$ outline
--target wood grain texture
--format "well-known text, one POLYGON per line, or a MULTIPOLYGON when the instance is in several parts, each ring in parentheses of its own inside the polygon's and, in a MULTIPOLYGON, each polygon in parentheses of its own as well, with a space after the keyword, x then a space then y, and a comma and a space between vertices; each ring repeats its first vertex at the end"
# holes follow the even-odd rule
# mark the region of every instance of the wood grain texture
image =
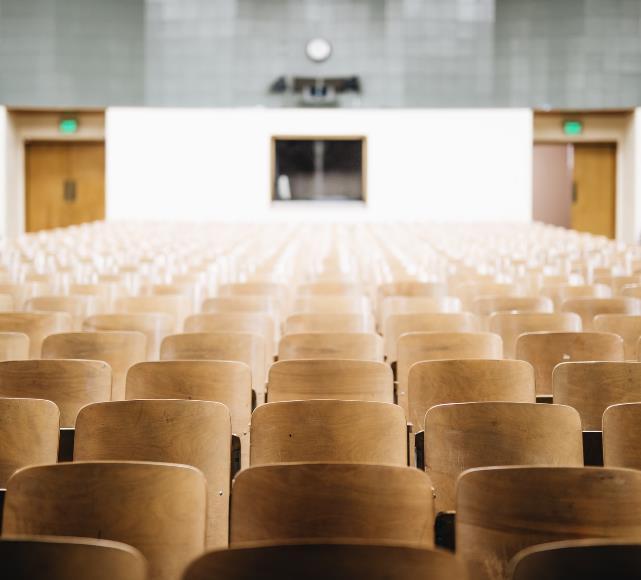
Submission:
POLYGON ((510 566, 510 579, 515 580, 566 580, 575 578, 585 580, 601 580, 605 578, 620 580, 636 580, 641 570, 641 542, 612 539, 580 540, 553 542, 524 549, 516 555, 510 566))
POLYGON ((202 308, 203 313, 216 312, 263 312, 272 315, 276 320, 278 311, 278 300, 271 296, 267 295, 238 295, 234 296, 221 296, 208 298, 203 301, 202 308))
POLYGON ((77 331, 81 330, 84 319, 88 316, 94 313, 97 307, 96 299, 89 296, 39 296, 28 299, 24 306, 24 311, 63 312, 69 314, 72 321, 72 330, 77 331))
POLYGON ((229 411, 225 405, 217 402, 162 399, 164 400, 136 400, 91 404, 82 409, 78 416, 74 444, 74 461, 119 460, 164 462, 190 465, 200 470, 207 478, 207 529, 206 548, 226 547, 228 543, 229 495, 231 466, 231 420, 229 411))
POLYGON ((27 334, 20 332, 0 332, 0 362, 3 361, 24 360, 29 358, 30 348, 29 336, 27 334))
POLYGON ((127 296, 116 299, 115 304, 115 308, 116 312, 142 313, 149 312, 157 312, 166 314, 172 317, 174 325, 174 331, 178 332, 182 329, 184 321, 189 312, 189 301, 186 296, 176 295, 153 295, 149 296, 127 296))
POLYGON ((457 479, 462 472, 472 468, 505 465, 534 465, 583 466, 583 456, 581 422, 578 413, 570 407, 558 405, 541 405, 534 403, 500 402, 470 402, 435 406, 428 410, 424 424, 425 462, 426 470, 435 488, 437 512, 456 509, 455 488, 457 479))
POLYGON ((14 310, 15 306, 13 295, 9 293, 0 293, 0 312, 10 312, 14 310))
POLYGON ((479 321, 476 316, 468 312, 459 312, 457 313, 432 313, 424 314, 416 313, 391 315, 387 317, 383 330, 385 345, 385 352, 388 362, 398 361, 398 341, 403 334, 414 332, 477 332, 480 328, 479 321))
POLYGON ((159 580, 179 580, 186 565, 202 553, 205 547, 206 505, 206 480, 201 472, 190 466, 159 463, 121 462, 108 461, 69 463, 26 468, 17 472, 10 480, 6 490, 2 536, 33 535, 76 536, 121 541, 138 549, 147 559, 149 566, 149 577, 159 580))
POLYGON ((365 578, 369 580, 405 580, 409 578, 428 578, 432 580, 467 580, 467 574, 464 566, 455 556, 444 551, 394 545, 343 544, 326 542, 323 543, 296 544, 280 546, 267 546, 243 548, 233 548, 223 551, 211 552, 196 560, 186 571, 184 580, 210 580, 214 578, 229 580, 255 580, 258 569, 264 578, 304 578, 308 580, 351 580, 365 578))
POLYGON ((626 297, 617 297, 613 298, 578 298, 568 299, 563 302, 560 309, 565 312, 573 312, 578 314, 582 320, 583 329, 587 331, 594 329, 594 317, 603 314, 618 314, 641 315, 641 299, 626 297))
POLYGON ((469 470, 460 477, 457 486, 457 507, 456 540, 457 554, 468 561, 471 579, 506 579, 509 560, 522 549, 547 542, 587 538, 625 538, 641 540, 641 471, 608 468, 536 467, 500 467, 469 470))
POLYGON ((51 284, 47 282, 24 282, 22 283, 0 283, 0 293, 4 294, 8 294, 12 297, 13 307, 11 310, 20 310, 23 308, 25 301, 34 296, 43 295, 50 293, 53 291, 51 284))
POLYGON ((543 296, 483 296, 473 300, 471 311, 478 316, 483 330, 490 330, 489 320, 490 315, 499 312, 511 312, 552 313, 554 310, 554 305, 550 298, 543 296))
POLYGON ((500 335, 503 341, 504 353, 505 358, 515 358, 517 338, 522 334, 533 332, 549 331, 562 332, 560 331, 577 332, 582 330, 580 317, 574 313, 545 313, 523 312, 518 313, 508 312, 497 312, 489 316, 489 327, 490 331, 500 335))
POLYGON ((32 141, 25 144, 25 184, 26 196, 25 203, 26 231, 30 232, 61 227, 104 219, 105 215, 105 142, 77 141, 73 142, 51 141, 32 141), (74 199, 66 199, 64 195, 64 185, 67 180, 76 183, 74 199))
POLYGON ((15 538, 0 538, 0 557, 3 573, 13 580, 33 580, 43 578, 50 580, 76 580, 80 578, 90 578, 94 580, 147 580, 147 563, 141 553, 131 546, 118 542, 85 538, 42 536, 15 538))
POLYGON ((381 331, 385 326, 386 321, 389 316, 399 314, 417 314, 440 313, 453 313, 462 311, 462 304, 460 298, 449 296, 434 297, 424 296, 387 296, 383 298, 379 308, 379 318, 381 331))
POLYGON ((560 284, 553 284, 545 285, 540 289, 540 293, 545 296, 550 297, 553 301, 555 306, 555 310, 559 311, 564 301, 569 299, 580 298, 608 298, 612 296, 612 291, 609 286, 602 284, 575 284, 564 283, 560 284))
POLYGON ((253 413, 251 423, 251 457, 250 462, 251 466, 288 462, 337 462, 382 464, 407 466, 407 433, 404 415, 400 407, 389 403, 329 400, 309 400, 269 403, 258 407, 253 413))
POLYGON ((431 483, 425 474, 413 468, 403 467, 337 463, 291 463, 253 467, 240 472, 234 482, 232 492, 230 539, 230 546, 240 546, 249 542, 266 541, 273 543, 302 539, 325 538, 365 541, 396 541, 403 544, 429 547, 433 545, 434 506, 431 483))
POLYGON ((143 362, 132 366, 127 373, 125 399, 183 399, 222 402, 230 411, 233 432, 241 438, 241 442, 249 442, 249 428, 251 413, 251 370, 247 364, 236 361, 178 360, 168 361, 143 362))
POLYGON ((336 281, 320 281, 301 284, 296 288, 297 295, 318 295, 357 296, 361 296, 365 294, 365 290, 361 284, 336 281))
POLYGON ((126 373, 132 365, 145 360, 146 356, 146 338, 141 332, 126 331, 114 332, 95 332, 65 333, 53 335, 46 338, 43 344, 42 351, 43 359, 83 359, 104 361, 112 368, 112 400, 124 400, 126 373))
POLYGON ((480 359, 455 359, 417 362, 410 367, 408 379, 409 407, 409 419, 416 430, 422 429, 426 412, 435 405, 454 403, 489 401, 501 401, 531 403, 535 403, 535 380, 533 367, 525 361, 480 359))
POLYGON ((187 333, 168 336, 162 341, 160 355, 161 360, 222 360, 243 362, 252 369, 252 384, 257 393, 264 393, 266 372, 264 339, 259 335, 247 333, 216 332, 218 333, 187 333))
POLYGON ((269 314, 250 312, 226 312, 224 313, 208 313, 191 315, 185 320, 184 331, 188 333, 199 332, 249 332, 263 337, 265 344, 265 356, 266 364, 270 363, 276 353, 275 335, 275 325, 274 320, 269 314))
POLYGON ((368 299, 362 296, 337 296, 309 295, 307 296, 297 296, 293 302, 292 309, 292 314, 303 313, 316 313, 321 314, 325 313, 340 314, 360 314, 362 315, 371 313, 371 305, 368 299))
POLYGON ((18 398, 0 398, 0 488, 5 488, 9 477, 20 468, 38 464, 53 463, 57 461, 60 418, 59 411, 55 404, 50 401, 40 399, 18 398))
POLYGON ((381 362, 349 360, 297 360, 276 362, 270 367, 267 394, 267 401, 272 402, 294 400, 327 399, 374 401, 389 403, 394 403, 394 390, 392 370, 389 366, 381 362))
POLYGON ((623 340, 618 336, 610 333, 592 332, 534 332, 521 335, 517 340, 516 359, 529 361, 535 369, 536 385, 536 393, 546 395, 553 394, 552 374, 556 365, 563 362, 578 361, 623 361, 624 357, 623 348, 623 340))
POLYGON ((289 334, 282 337, 279 345, 278 358, 283 361, 289 360, 314 359, 344 359, 378 361, 383 361, 382 338, 374 333, 321 332, 307 332, 309 333, 289 334))
POLYGON ((54 360, 41 360, 9 361, 0 362, 0 397, 18 397, 49 400, 56 404, 60 412, 60 427, 74 427, 78 411, 87 404, 111 400, 112 379, 110 366, 103 361, 62 359, 54 360))
POLYGON ((602 418, 605 411, 609 406, 615 404, 641 401, 641 362, 570 362, 558 364, 553 371, 553 384, 554 402, 575 408, 581 416, 583 430, 602 430, 602 418))
POLYGON ((474 300, 481 297, 516 296, 523 294, 523 290, 519 284, 503 282, 487 282, 481 281, 479 282, 469 282, 456 286, 452 292, 462 300, 463 306, 466 310, 471 310, 473 307, 474 300))
POLYGON ((616 404, 608 407, 603 414, 603 442, 604 464, 609 467, 623 467, 637 469, 641 469, 641 397, 637 396, 637 401, 633 403, 616 404))
POLYGON ((410 369, 415 363, 428 360, 451 359, 502 359, 502 347, 501 338, 496 334, 480 332, 412 332, 400 336, 398 343, 398 351, 397 372, 398 386, 397 390, 398 402, 409 417, 408 382, 410 369))
POLYGON ((332 313, 303 313, 291 315, 285 320, 284 327, 285 334, 291 334, 317 332, 360 333, 373 333, 375 329, 373 318, 368 314, 332 313))
POLYGON ((594 331, 615 333, 623 339, 624 343, 624 355, 626 360, 637 360, 637 344, 641 335, 641 315, 621 314, 599 314, 594 317, 593 324, 594 331))
POLYGON ((17 332, 26 334, 29 338, 30 349, 29 356, 33 359, 39 359, 41 356, 41 352, 44 339, 50 335, 70 331, 72 326, 72 321, 70 315, 66 313, 56 312, 15 312, 11 313, 0 313, 0 332, 17 332))
POLYGON ((165 313, 116 313, 100 314, 89 317, 83 322, 83 330, 90 332, 123 331, 134 331, 143 333, 146 338, 146 359, 151 360, 158 360, 160 345, 164 337, 173 333, 173 320, 171 316, 165 313))

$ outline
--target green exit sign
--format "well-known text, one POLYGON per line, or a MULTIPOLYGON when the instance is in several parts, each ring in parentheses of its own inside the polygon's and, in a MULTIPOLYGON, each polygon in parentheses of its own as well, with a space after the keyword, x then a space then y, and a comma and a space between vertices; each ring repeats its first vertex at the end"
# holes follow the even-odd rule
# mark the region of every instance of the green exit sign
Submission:
POLYGON ((566 135, 578 135, 582 134, 583 128, 583 122, 576 120, 566 120, 563 124, 563 130, 566 135))
POLYGON ((78 130, 78 122, 76 118, 68 117, 64 117, 59 122, 59 132, 62 134, 75 134, 78 130))

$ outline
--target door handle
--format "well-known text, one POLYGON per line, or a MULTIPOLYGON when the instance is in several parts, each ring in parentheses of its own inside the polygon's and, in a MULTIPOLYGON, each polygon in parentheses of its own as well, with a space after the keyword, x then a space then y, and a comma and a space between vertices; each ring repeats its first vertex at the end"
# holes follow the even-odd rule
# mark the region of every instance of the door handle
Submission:
POLYGON ((65 180, 63 184, 63 198, 65 202, 70 203, 74 203, 76 200, 76 182, 73 180, 65 180))
POLYGON ((578 187, 576 182, 573 182, 572 185, 572 203, 577 203, 578 199, 578 187))

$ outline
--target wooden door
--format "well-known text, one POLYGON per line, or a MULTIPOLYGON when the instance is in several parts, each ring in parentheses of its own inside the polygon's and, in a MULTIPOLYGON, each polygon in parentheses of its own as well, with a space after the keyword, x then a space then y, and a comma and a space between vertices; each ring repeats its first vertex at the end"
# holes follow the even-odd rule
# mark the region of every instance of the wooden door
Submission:
POLYGON ((571 220, 572 228, 580 231, 615 238, 616 157, 616 144, 606 144, 578 143, 574 145, 573 198, 571 213, 571 220))
POLYGON ((33 142, 26 145, 26 230, 30 232, 105 219, 105 157, 104 142, 33 142))
POLYGON ((568 144, 548 143, 535 143, 533 151, 533 220, 566 228, 571 228, 571 207, 573 180, 572 155, 572 145, 568 144))

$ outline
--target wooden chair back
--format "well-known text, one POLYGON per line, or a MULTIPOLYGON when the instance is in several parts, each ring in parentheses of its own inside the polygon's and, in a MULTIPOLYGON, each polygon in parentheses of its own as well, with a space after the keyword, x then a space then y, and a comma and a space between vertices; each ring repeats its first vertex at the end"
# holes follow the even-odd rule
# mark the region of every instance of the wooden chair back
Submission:
POLYGON ((555 403, 571 406, 577 410, 581 417, 583 431, 601 431, 603 414, 609 406, 621 403, 641 402, 641 362, 627 362, 569 362, 558 364, 553 371, 553 394, 555 403))
POLYGON ((397 392, 398 403, 404 410, 409 419, 408 382, 410 369, 416 362, 445 359, 502 359, 502 344, 500 336, 492 333, 478 332, 410 332, 399 337, 398 346, 397 376, 398 384, 397 392))
POLYGON ((166 314, 172 317, 174 331, 178 332, 182 329, 184 321, 189 312, 189 300, 187 296, 181 295, 150 295, 146 296, 127 296, 118 298, 115 302, 115 311, 118 313, 146 313, 153 312, 166 314))
POLYGON ((0 313, 0 332, 14 332, 26 334, 29 338, 29 357, 32 359, 37 359, 41 357, 42 346, 45 338, 50 335, 70 331, 72 326, 72 321, 69 314, 60 312, 15 312, 7 313, 0 313))
POLYGON ((251 467, 240 472, 235 479, 232 492, 230 531, 230 543, 232 547, 257 542, 281 543, 296 540, 310 540, 324 538, 354 541, 395 541, 402 544, 429 547, 433 546, 434 536, 433 528, 434 508, 431 483, 425 474, 414 468, 405 467, 340 463, 289 463, 251 467))
POLYGON ((288 334, 283 336, 280 341, 278 356, 279 360, 324 359, 343 359, 383 361, 383 347, 381 337, 374 333, 321 332, 308 332, 310 333, 288 334))
POLYGON ((112 380, 111 368, 106 362, 95 360, 77 360, 67 359, 47 360, 36 360, 8 361, 0 362, 0 397, 13 397, 50 400, 58 407, 60 416, 60 427, 69 428, 74 427, 78 411, 87 404, 111 400, 112 380))
POLYGON ((264 578, 304 578, 308 580, 352 580, 365 577, 369 580, 403 580, 423 577, 432 580, 467 580, 466 568, 453 554, 421 548, 393 545, 332 543, 326 540, 322 543, 310 543, 230 549, 206 554, 191 564, 185 573, 184 580, 209 580, 213 578, 224 580, 255 580, 257 569, 264 578))
POLYGON ((329 295, 342 296, 361 296, 365 293, 362 285, 353 283, 336 281, 329 281, 325 282, 313 282, 299 285, 296 290, 297 295, 321 295, 325 296, 329 295))
POLYGON ((382 362, 355 360, 320 360, 302 360, 280 361, 273 364, 270 369, 267 390, 267 401, 274 402, 295 400, 328 399, 371 401, 394 403, 393 373, 390 367, 382 362))
POLYGON ((346 296, 308 295, 295 297, 291 310, 292 314, 306 313, 327 314, 356 314, 363 315, 370 314, 372 310, 369 300, 363 296, 346 296))
POLYGON ((641 397, 637 397, 637 402, 611 405, 603 413, 603 451, 604 465, 610 467, 623 467, 635 469, 641 469, 641 397))
POLYGON ((495 467, 469 470, 461 475, 457 485, 456 541, 457 555, 467 561, 472 578, 480 580, 506 578, 510 559, 522 549, 547 542, 585 538, 634 538, 641 541, 641 472, 626 469, 577 467, 495 467))
POLYGON ((555 306, 555 310, 559 310, 565 300, 577 298, 608 298, 612 296, 612 291, 607 285, 601 284, 553 284, 551 285, 543 286, 540 291, 541 294, 552 299, 555 306))
POLYGON ((307 400, 270 403, 258 407, 253 413, 251 423, 251 457, 250 462, 252 466, 287 462, 338 462, 383 464, 407 466, 407 433, 404 414, 399 406, 388 403, 332 400, 307 400))
POLYGON ((25 468, 14 474, 8 484, 5 499, 2 536, 31 535, 74 536, 121 541, 138 549, 149 562, 149 578, 161 580, 179 580, 186 565, 205 550, 206 503, 206 479, 200 471, 190 466, 161 463, 104 461, 100 462, 75 462, 25 468))
POLYGON ((0 293, 0 312, 9 312, 14 311, 14 299, 12 294, 8 293, 0 293))
POLYGON ((146 359, 146 338, 142 333, 129 331, 115 332, 94 332, 64 333, 52 335, 46 338, 43 344, 42 351, 43 359, 82 359, 104 361, 112 368, 112 400, 124 400, 126 372, 133 365, 146 359))
POLYGON ((409 408, 409 420, 415 431, 422 429, 426 412, 436 405, 455 403, 491 401, 505 401, 519 403, 535 403, 535 380, 533 367, 525 361, 480 359, 454 359, 417 362, 410 367, 408 378, 409 408))
POLYGON ((542 405, 534 403, 492 402, 473 402, 439 405, 427 410, 424 423, 425 468, 435 488, 437 512, 456 509, 455 492, 456 481, 462 472, 472 468, 505 465, 536 465, 583 466, 582 434, 580 417, 573 408, 559 405, 542 405))
POLYGON ((641 541, 593 539, 572 540, 546 543, 522 550, 513 559, 510 566, 510 580, 566 580, 574 578, 584 580, 601 580, 608 577, 614 580, 637 580, 641 566, 641 541))
POLYGON ((0 361, 24 360, 29 359, 30 351, 30 342, 29 337, 27 334, 20 332, 0 332, 0 361))
POLYGON ((249 443, 249 427, 252 407, 251 370, 247 364, 236 361, 196 360, 171 360, 139 363, 131 367, 127 373, 125 398, 129 400, 136 399, 181 399, 211 401, 223 403, 231 413, 232 432, 239 436, 243 445, 249 443))
POLYGON ((593 324, 594 331, 605 332, 610 332, 618 335, 624 340, 624 355, 626 360, 637 360, 637 344, 641 335, 641 315, 617 314, 599 314, 594 317, 593 324))
POLYGON ((515 358, 517 338, 525 333, 546 331, 563 332, 580 332, 582 328, 580 317, 574 313, 503 312, 498 312, 490 315, 488 324, 490 331, 500 335, 503 340, 505 358, 515 358))
POLYGON ((49 580, 75 580, 79 578, 90 578, 94 580, 147 580, 147 563, 141 553, 131 546, 118 542, 85 538, 29 536, 16 538, 0 538, 0 557, 3 573, 13 580, 31 580, 42 578, 49 580))
POLYGON ((382 301, 379 311, 380 328, 384 329, 387 318, 392 315, 402 314, 454 313, 462 311, 462 304, 460 298, 449 296, 436 297, 422 296, 386 296, 382 301))
POLYGON ((26 466, 57 462, 58 448, 60 418, 60 413, 55 404, 47 400, 23 398, 0 398, 0 488, 5 488, 11 475, 19 469, 26 466))
POLYGON ((613 298, 577 298, 565 300, 561 306, 562 311, 567 312, 573 312, 581 316, 583 328, 586 331, 594 329, 594 320, 595 316, 605 314, 618 314, 641 315, 641 299, 626 297, 617 297, 613 298))
POLYGON ((190 315, 185 321, 184 329, 185 333, 204 332, 245 332, 257 334, 263 337, 266 349, 265 358, 267 363, 272 360, 276 353, 274 320, 269 314, 252 312, 226 312, 222 313, 210 313, 190 315))
POLYGON ((523 295, 524 291, 518 284, 505 282, 470 282, 459 285, 451 292, 461 299, 465 309, 472 309, 475 300, 482 297, 515 296, 523 295))
POLYGON ((217 312, 260 312, 272 315, 275 319, 278 311, 278 300, 270 295, 235 295, 231 296, 223 296, 211 297, 204 300, 202 304, 202 313, 217 312))
POLYGON ((95 312, 100 307, 95 297, 77 295, 73 296, 63 296, 39 296, 28 299, 24 306, 24 311, 63 312, 69 314, 72 322, 72 330, 77 331, 81 330, 84 319, 95 312))
POLYGON ((402 334, 414 332, 433 332, 450 333, 477 332, 480 327, 476 316, 468 312, 459 312, 457 313, 401 314, 391 315, 387 317, 383 331, 385 343, 385 354, 390 363, 398 360, 398 342, 402 334))
POLYGON ((553 393, 552 375, 555 366, 560 363, 574 361, 624 361, 623 340, 618 336, 610 333, 594 332, 534 332, 521 335, 517 341, 516 358, 530 362, 535 369, 536 387, 536 394, 549 395, 553 393))
POLYGON ((231 423, 230 412, 224 404, 208 401, 164 400, 136 400, 91 404, 82 409, 78 416, 74 444, 74 461, 118 460, 164 462, 190 465, 200 470, 207 478, 207 524, 206 547, 211 548, 225 548, 228 543, 229 495, 231 466, 231 423))
POLYGON ((159 350, 161 342, 165 336, 173 333, 174 324, 171 316, 165 313, 145 312, 147 313, 122 313, 100 314, 89 317, 83 323, 83 330, 91 332, 124 331, 136 331, 145 334, 147 348, 146 356, 147 360, 157 360, 159 356, 159 350))
POLYGON ((553 301, 549 298, 544 296, 483 296, 473 300, 471 311, 478 316, 483 330, 490 330, 489 322, 489 318, 492 314, 500 312, 539 313, 552 313, 554 309, 553 301))
POLYGON ((253 389, 258 393, 264 393, 266 372, 264 339, 258 335, 250 333, 230 332, 218 332, 214 333, 190 333, 171 335, 165 338, 161 345, 160 360, 214 360, 243 362, 251 368, 253 389))
POLYGON ((290 334, 319 332, 330 333, 334 332, 343 333, 372 333, 375 331, 373 318, 369 314, 321 313, 303 313, 289 316, 285 321, 284 330, 285 334, 290 334))

